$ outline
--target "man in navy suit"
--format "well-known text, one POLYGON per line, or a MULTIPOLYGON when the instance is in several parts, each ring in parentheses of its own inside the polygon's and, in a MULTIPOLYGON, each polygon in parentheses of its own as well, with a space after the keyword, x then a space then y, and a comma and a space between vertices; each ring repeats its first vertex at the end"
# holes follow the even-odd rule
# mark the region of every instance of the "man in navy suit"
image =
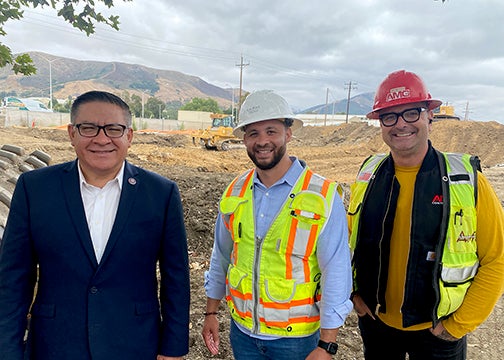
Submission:
POLYGON ((186 235, 179 189, 175 183, 159 175, 144 170, 125 161, 133 136, 131 113, 126 103, 115 95, 99 91, 91 91, 78 97, 73 104, 68 132, 77 160, 24 173, 19 177, 13 197, 0 251, 0 360, 38 359, 51 360, 109 360, 113 359, 152 360, 181 359, 188 351, 190 286, 186 235), (24 341, 28 323, 30 317, 28 336, 24 341), (156 276, 159 263, 160 283, 156 276))

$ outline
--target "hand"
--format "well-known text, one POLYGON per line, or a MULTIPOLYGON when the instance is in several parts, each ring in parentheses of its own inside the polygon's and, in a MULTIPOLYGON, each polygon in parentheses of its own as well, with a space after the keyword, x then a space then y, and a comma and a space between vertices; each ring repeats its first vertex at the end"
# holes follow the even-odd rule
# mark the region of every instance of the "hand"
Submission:
POLYGON ((376 319, 375 318, 373 314, 360 295, 356 294, 355 294, 352 299, 353 305, 354 303, 354 308, 358 316, 361 317, 365 316, 366 314, 370 316, 374 321, 376 319))
POLYGON ((209 315, 205 317, 202 332, 202 336, 206 346, 213 355, 217 355, 219 351, 219 323, 216 315, 209 315))
POLYGON ((183 357, 170 357, 161 355, 157 355, 157 360, 183 360, 183 357))
POLYGON ((459 339, 449 334, 449 333, 444 327, 441 321, 436 326, 435 328, 431 328, 430 330, 433 335, 443 340, 448 341, 456 341, 459 339))

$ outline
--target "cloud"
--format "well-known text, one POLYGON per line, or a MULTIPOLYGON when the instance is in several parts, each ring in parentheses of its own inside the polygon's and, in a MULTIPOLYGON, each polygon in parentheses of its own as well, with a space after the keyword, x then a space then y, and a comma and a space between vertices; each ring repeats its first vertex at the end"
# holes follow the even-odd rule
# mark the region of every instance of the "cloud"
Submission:
POLYGON ((350 80, 355 86, 352 95, 373 91, 387 74, 398 69, 406 69, 418 73, 426 82, 433 96, 454 105, 457 113, 463 117, 466 111, 471 119, 504 121, 500 108, 504 93, 504 48, 500 45, 504 37, 501 16, 504 12, 504 2, 497 0, 481 0, 477 2, 445 1, 400 2, 393 0, 330 1, 318 0, 264 1, 242 2, 229 0, 212 2, 193 0, 170 2, 159 0, 135 0, 127 3, 116 1, 114 8, 102 10, 108 14, 119 14, 121 23, 119 32, 101 26, 89 38, 58 19, 52 9, 26 9, 24 20, 8 22, 5 27, 8 35, 1 40, 16 52, 37 51, 84 60, 117 61, 140 64, 155 68, 179 71, 196 76, 219 86, 237 88, 239 84, 240 60, 243 55, 243 86, 246 90, 273 89, 284 95, 294 108, 304 108, 323 103, 328 88, 332 99, 346 98, 350 80))

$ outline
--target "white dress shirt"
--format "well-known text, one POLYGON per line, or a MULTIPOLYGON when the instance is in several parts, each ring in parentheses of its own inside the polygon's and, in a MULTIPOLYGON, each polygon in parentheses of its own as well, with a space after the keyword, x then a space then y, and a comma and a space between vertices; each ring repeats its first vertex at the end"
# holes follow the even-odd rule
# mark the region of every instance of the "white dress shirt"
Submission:
POLYGON ((98 264, 100 262, 110 235, 115 219, 118 207, 121 191, 124 172, 124 163, 115 178, 111 180, 102 188, 88 184, 79 166, 80 189, 88 226, 98 264))

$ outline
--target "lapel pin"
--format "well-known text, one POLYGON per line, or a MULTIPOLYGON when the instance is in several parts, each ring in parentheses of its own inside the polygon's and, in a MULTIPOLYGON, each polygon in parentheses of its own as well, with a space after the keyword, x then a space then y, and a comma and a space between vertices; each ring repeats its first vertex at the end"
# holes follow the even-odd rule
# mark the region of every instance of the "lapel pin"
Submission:
POLYGON ((136 185, 136 181, 137 182, 135 178, 128 178, 128 183, 131 185, 136 185))

